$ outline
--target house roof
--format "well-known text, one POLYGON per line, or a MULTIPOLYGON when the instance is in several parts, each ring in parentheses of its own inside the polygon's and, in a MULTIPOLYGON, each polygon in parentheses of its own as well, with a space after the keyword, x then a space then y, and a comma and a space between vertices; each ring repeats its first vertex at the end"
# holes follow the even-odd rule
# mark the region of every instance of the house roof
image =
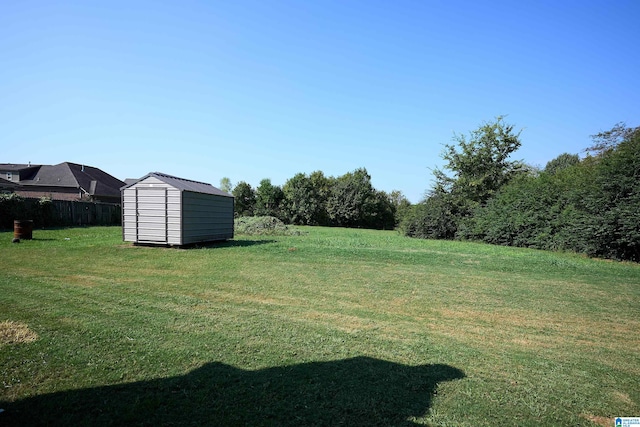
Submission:
POLYGON ((0 171, 5 172, 13 172, 17 173, 32 170, 36 170, 42 165, 22 164, 0 163, 0 171))
POLYGON ((211 185, 212 184, 192 180, 181 178, 158 172, 151 172, 138 180, 122 188, 123 190, 134 185, 138 182, 142 181, 150 177, 153 177, 182 191, 187 191, 229 197, 233 197, 233 196, 211 185))
POLYGON ((19 184, 13 182, 8 180, 1 177, 0 178, 0 188, 12 188, 19 187, 19 184))
POLYGON ((20 184, 24 186, 65 187, 78 188, 92 196, 105 196, 120 197, 120 187, 125 183, 96 167, 82 165, 68 162, 64 162, 57 165, 45 165, 39 166, 33 175, 25 179, 21 180, 20 184))
POLYGON ((38 167, 40 165, 22 164, 4 163, 0 163, 0 170, 14 170, 16 171, 30 168, 34 167, 38 167))

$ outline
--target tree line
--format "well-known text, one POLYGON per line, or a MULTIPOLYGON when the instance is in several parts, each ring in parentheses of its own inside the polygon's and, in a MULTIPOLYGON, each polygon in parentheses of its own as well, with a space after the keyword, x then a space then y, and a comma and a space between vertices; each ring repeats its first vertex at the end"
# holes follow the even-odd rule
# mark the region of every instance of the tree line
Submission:
POLYGON ((400 191, 387 192, 376 190, 366 169, 360 168, 338 177, 326 177, 322 171, 296 174, 281 187, 271 183, 270 179, 263 179, 255 189, 242 180, 233 188, 228 178, 221 179, 221 189, 234 194, 236 216, 273 216, 289 224, 391 229, 396 228, 409 237, 437 239, 473 240, 494 244, 552 250, 568 250, 599 257, 640 262, 640 127, 630 128, 620 122, 610 130, 592 136, 593 143, 580 154, 563 153, 542 168, 510 158, 521 146, 520 131, 500 117, 493 121, 484 123, 467 135, 455 134, 452 144, 446 144, 442 154, 445 165, 434 170, 434 182, 421 202, 412 205, 400 191))
POLYGON ((467 136, 455 135, 453 144, 446 145, 443 154, 445 166, 434 171, 434 184, 422 202, 412 206, 401 221, 400 228, 407 236, 425 238, 472 240, 495 244, 553 250, 568 250, 599 257, 640 262, 640 127, 630 128, 621 123, 609 130, 592 136, 593 144, 585 149, 582 157, 577 154, 564 153, 549 162, 541 169, 509 158, 521 145, 520 134, 500 116, 495 121, 483 124, 467 136))
POLYGON ((371 182, 371 177, 365 168, 360 168, 338 177, 326 177, 322 171, 316 171, 310 174, 299 173, 287 180, 282 187, 274 185, 269 178, 262 179, 256 189, 243 180, 232 188, 229 178, 222 178, 220 185, 223 190, 231 193, 235 199, 235 216, 273 216, 289 224, 381 229, 394 229, 399 223, 401 215, 411 204, 399 190, 388 193, 375 189, 371 182))

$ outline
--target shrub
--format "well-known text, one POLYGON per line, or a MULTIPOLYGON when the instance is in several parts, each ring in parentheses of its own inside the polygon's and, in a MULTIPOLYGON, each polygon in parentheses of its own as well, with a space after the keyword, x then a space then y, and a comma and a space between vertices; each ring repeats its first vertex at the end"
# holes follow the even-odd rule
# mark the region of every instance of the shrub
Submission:
POLYGON ((286 225, 280 220, 271 216, 261 216, 259 217, 240 217, 235 219, 235 230, 237 234, 254 235, 301 235, 301 232, 286 225))
POLYGON ((26 211, 25 202, 23 198, 14 193, 11 194, 0 194, 0 229, 13 229, 13 221, 16 219, 31 219, 26 217, 27 212, 26 211))
POLYGON ((411 206, 405 214, 399 226, 401 232, 407 236, 412 237, 430 239, 454 239, 460 218, 459 208, 456 204, 454 198, 448 193, 431 194, 432 195, 422 203, 411 206))

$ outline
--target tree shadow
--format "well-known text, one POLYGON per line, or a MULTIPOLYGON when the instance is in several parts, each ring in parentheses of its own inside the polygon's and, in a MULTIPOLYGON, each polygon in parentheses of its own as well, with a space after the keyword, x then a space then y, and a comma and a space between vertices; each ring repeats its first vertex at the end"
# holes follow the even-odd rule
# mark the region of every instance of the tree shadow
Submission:
POLYGON ((438 383, 463 378, 465 373, 454 367, 441 364, 411 366, 365 357, 326 362, 315 362, 251 371, 247 371, 217 362, 209 363, 182 376, 117 385, 67 391, 32 397, 10 403, 2 403, 5 412, 0 415, 0 425, 12 426, 39 425, 189 425, 234 426, 381 426, 414 425, 408 418, 424 416, 428 413, 438 383))

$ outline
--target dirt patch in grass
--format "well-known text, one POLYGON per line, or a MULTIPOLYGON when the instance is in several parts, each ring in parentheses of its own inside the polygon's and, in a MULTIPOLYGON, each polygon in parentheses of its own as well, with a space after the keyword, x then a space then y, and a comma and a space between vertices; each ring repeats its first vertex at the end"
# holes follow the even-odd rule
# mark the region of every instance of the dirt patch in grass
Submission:
POLYGON ((373 329, 376 325, 367 319, 355 316, 335 313, 329 313, 310 310, 301 317, 301 320, 309 320, 315 323, 319 323, 329 327, 334 328, 343 332, 350 333, 373 329))
POLYGON ((634 403, 633 401, 628 394, 621 392, 617 391, 613 393, 614 397, 623 402, 626 404, 631 405, 634 403))
POLYGON ((566 315, 562 316, 554 315, 541 315, 533 311, 503 310, 490 312, 463 308, 457 309, 440 309, 443 318, 452 321, 461 326, 465 325, 478 327, 492 332, 493 339, 498 335, 508 337, 511 342, 530 345, 533 338, 530 334, 536 335, 545 342, 550 343, 556 346, 568 342, 586 347, 596 345, 616 350, 621 344, 613 344, 617 343, 636 344, 638 335, 633 332, 639 329, 640 323, 628 321, 623 324, 613 322, 608 319, 598 319, 566 315))
POLYGON ((102 282, 104 282, 103 278, 97 276, 87 275, 83 275, 77 274, 79 275, 70 275, 66 277, 67 282, 70 284, 82 287, 91 288, 97 286, 102 282))
POLYGON ((613 426, 615 422, 615 418, 610 418, 599 416, 592 415, 588 414, 583 414, 582 417, 598 425, 605 427, 609 427, 613 426))
POLYGON ((218 290, 216 291, 211 291, 195 294, 196 297, 215 302, 227 302, 244 305, 249 304, 256 304, 270 306, 289 307, 303 306, 305 302, 298 298, 290 297, 285 295, 274 297, 262 294, 242 294, 218 290))
POLYGON ((37 340, 38 336, 35 332, 31 331, 26 324, 10 321, 0 322, 0 347, 10 344, 27 343, 37 340))

